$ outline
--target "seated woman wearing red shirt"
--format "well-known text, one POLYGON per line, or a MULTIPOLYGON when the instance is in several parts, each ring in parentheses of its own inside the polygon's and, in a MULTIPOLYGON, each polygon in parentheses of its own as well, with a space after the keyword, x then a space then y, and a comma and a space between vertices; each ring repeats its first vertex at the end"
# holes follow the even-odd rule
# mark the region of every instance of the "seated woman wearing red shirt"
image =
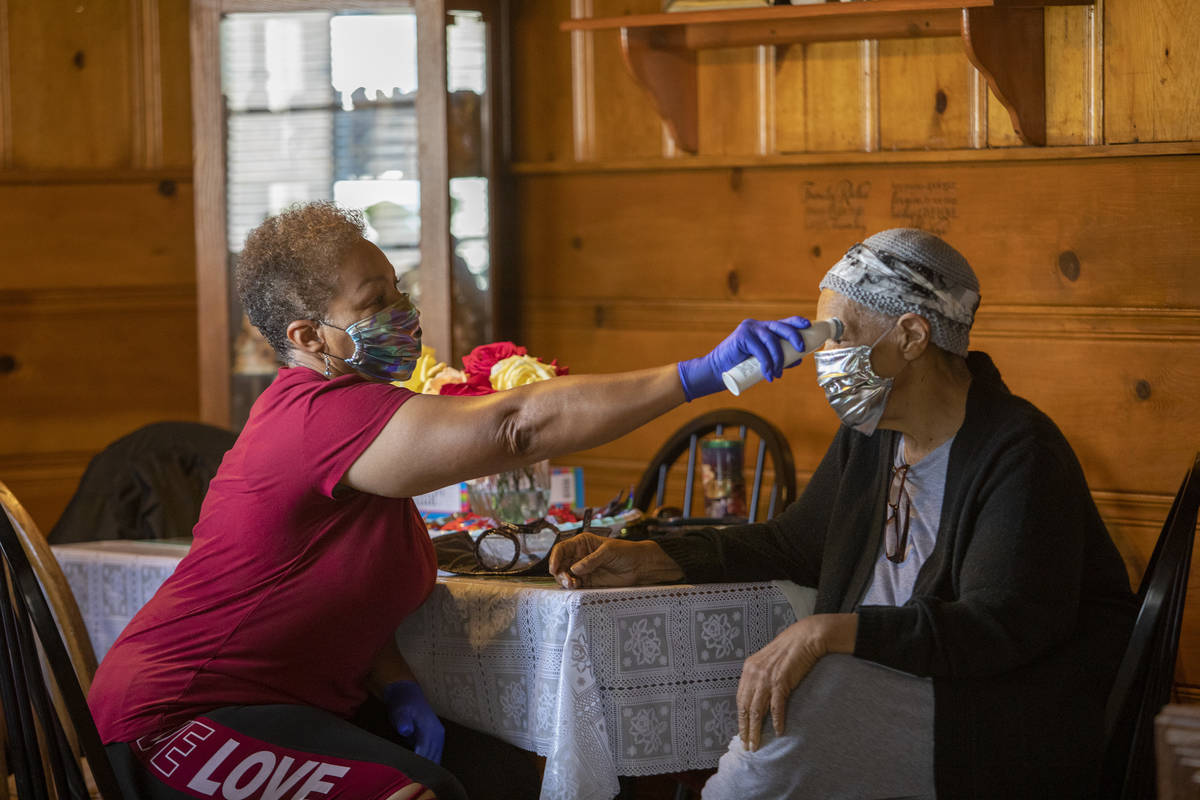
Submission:
POLYGON ((606 443, 695 397, 721 390, 720 372, 753 354, 772 378, 782 373, 781 336, 802 351, 799 331, 807 321, 745 322, 707 357, 614 375, 565 377, 479 397, 417 395, 390 382, 408 377, 420 352, 419 314, 395 285, 394 269, 380 249, 364 238, 362 217, 325 202, 292 208, 252 230, 236 267, 237 288, 248 315, 286 365, 254 405, 246 425, 210 485, 189 553, 172 576, 127 627, 100 665, 89 695, 90 706, 128 796, 156 798, 331 798, 417 800, 466 796, 456 779, 438 765, 445 733, 394 643, 394 630, 430 593, 437 571, 431 541, 410 497, 460 481, 606 443), (372 691, 386 703, 392 725, 412 746, 411 752, 347 722, 372 691))

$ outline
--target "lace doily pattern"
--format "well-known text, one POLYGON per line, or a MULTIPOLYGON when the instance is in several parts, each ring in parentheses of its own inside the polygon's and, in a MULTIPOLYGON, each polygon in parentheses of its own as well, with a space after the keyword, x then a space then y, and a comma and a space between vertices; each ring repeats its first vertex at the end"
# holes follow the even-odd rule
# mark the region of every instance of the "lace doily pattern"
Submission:
POLYGON ((98 660, 102 659, 126 625, 172 573, 187 550, 187 546, 157 542, 105 541, 53 546, 52 550, 60 564, 78 605, 98 660))
MULTIPOLYGON (((778 585, 767 583, 565 591, 546 578, 441 578, 427 602, 398 629, 397 641, 436 710, 443 716, 546 756, 541 800, 608 800, 619 792, 618 775, 635 776, 715 766, 736 732, 735 694, 743 660, 795 621, 792 602, 778 585)), ((98 656, 102 657, 121 630, 174 569, 188 547, 161 543, 99 542, 53 548, 77 599, 98 656)), ((815 592, 785 585, 786 592, 804 594, 797 607, 806 614, 815 592)))
POLYGON ((790 603, 777 586, 767 583, 564 591, 548 580, 503 581, 468 578, 442 578, 427 603, 400 628, 397 641, 439 714, 547 757, 541 799, 608 800, 619 792, 618 775, 634 776, 714 767, 737 731, 735 693, 743 661, 796 619, 790 603))

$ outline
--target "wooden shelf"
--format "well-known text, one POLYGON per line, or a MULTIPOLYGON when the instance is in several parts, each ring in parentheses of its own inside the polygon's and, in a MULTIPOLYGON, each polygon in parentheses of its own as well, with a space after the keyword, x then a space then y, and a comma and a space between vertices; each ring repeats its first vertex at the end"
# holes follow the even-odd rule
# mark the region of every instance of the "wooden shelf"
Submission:
POLYGON ((542 162, 514 162, 509 165, 509 174, 519 176, 700 170, 822 166, 936 164, 999 162, 1028 162, 1175 156, 1200 156, 1200 141, 1132 143, 1107 145, 1062 145, 1037 148, 1012 147, 939 150, 895 150, 782 153, 767 155, 714 155, 542 162))
POLYGON ((1046 142, 1045 102, 1044 5, 1089 5, 1091 0, 858 0, 851 2, 573 19, 562 23, 562 30, 576 32, 619 29, 625 64, 638 83, 645 88, 680 149, 690 153, 698 152, 697 50, 767 44, 783 46, 799 43, 851 40, 962 36, 966 55, 986 79, 993 92, 1009 111, 1014 128, 1024 143, 1041 146, 1046 142))

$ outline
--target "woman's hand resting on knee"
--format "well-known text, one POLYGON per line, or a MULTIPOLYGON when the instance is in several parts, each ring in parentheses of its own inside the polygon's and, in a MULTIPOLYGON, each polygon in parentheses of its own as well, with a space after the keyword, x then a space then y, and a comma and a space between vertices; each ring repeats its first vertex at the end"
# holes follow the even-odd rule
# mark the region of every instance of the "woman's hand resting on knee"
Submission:
POLYGON ((857 614, 820 614, 807 617, 788 627, 764 647, 746 659, 737 692, 737 711, 739 735, 747 751, 756 751, 760 745, 762 725, 768 709, 777 735, 783 735, 788 700, 793 690, 821 658, 828 653, 853 653, 857 628, 857 614))

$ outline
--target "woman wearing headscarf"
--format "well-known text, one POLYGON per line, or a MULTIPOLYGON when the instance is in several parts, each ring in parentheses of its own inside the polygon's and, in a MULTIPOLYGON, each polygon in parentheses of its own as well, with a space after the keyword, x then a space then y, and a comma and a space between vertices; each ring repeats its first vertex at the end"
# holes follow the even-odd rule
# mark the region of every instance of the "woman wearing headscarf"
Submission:
POLYGON ((1137 610, 1121 557, 1104 527, 1074 453, 1053 422, 1030 403, 1010 393, 987 354, 968 351, 969 333, 980 298, 977 278, 963 255, 932 233, 892 228, 853 246, 822 279, 816 317, 843 320, 843 338, 813 353, 819 385, 843 423, 801 497, 780 516, 763 524, 705 531, 631 551, 627 544, 584 535, 559 544, 551 554, 551 569, 565 586, 786 579, 817 588, 816 613, 800 620, 746 661, 736 695, 738 733, 704 790, 704 798, 1060 798, 1088 796, 1097 782, 1105 704, 1137 610))

